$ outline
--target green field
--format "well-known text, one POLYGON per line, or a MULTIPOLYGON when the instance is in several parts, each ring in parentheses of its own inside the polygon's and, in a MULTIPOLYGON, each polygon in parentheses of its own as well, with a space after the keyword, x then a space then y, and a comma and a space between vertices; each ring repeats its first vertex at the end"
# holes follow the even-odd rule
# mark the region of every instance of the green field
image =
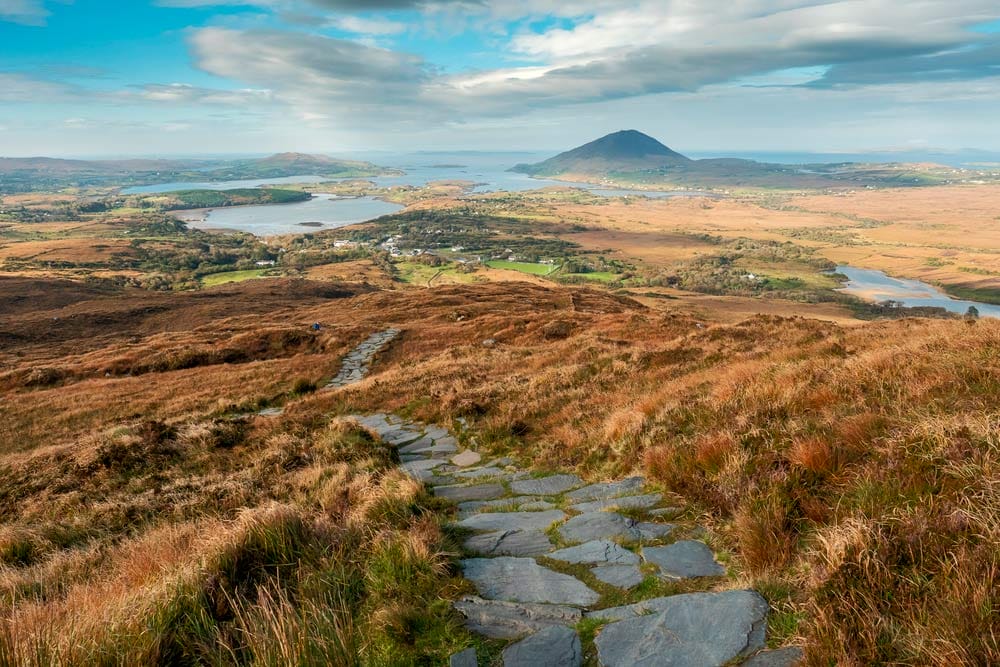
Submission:
POLYGON ((414 262, 401 261, 395 263, 398 278, 402 281, 407 283, 427 286, 432 279, 447 277, 447 281, 454 282, 469 283, 477 281, 474 274, 459 272, 454 265, 444 265, 436 267, 414 262))
POLYGON ((265 277, 266 269, 255 269, 251 270, 247 270, 224 272, 206 275, 201 278, 202 284, 206 287, 211 287, 224 284, 238 282, 265 277))
POLYGON ((534 275, 547 276, 557 269, 558 267, 551 265, 534 263, 516 262, 501 260, 492 260, 485 263, 491 268, 513 270, 534 275))
POLYGON ((563 276, 570 278, 574 278, 598 282, 605 283, 611 282, 619 279, 619 274, 611 272, 597 272, 577 273, 560 274, 563 276))

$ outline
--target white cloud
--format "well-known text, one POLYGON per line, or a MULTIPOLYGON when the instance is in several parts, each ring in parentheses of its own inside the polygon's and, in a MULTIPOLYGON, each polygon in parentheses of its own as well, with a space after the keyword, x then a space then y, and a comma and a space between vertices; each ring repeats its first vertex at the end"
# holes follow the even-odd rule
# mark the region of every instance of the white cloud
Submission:
POLYGON ((404 32, 407 28, 406 24, 400 22, 383 19, 374 19, 348 15, 334 18, 330 21, 330 25, 351 33, 380 36, 398 34, 404 32))
POLYGON ((43 0, 0 0, 0 20, 34 26, 43 26, 50 13, 45 9, 43 0))

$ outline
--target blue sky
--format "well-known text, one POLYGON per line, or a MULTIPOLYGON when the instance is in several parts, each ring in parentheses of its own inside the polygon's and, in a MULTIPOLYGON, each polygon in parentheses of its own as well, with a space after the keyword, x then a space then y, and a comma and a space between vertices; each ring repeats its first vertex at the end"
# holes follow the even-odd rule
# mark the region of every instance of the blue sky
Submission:
POLYGON ((1000 5, 994 0, 956 0, 904 3, 897 0, 745 0, 740 3, 681 0, 223 0, 0 0, 0 155, 62 155, 256 153, 285 150, 343 153, 361 150, 562 149, 627 126, 642 129, 678 149, 690 151, 835 151, 950 149, 1000 150, 994 119, 1000 116, 1000 5))

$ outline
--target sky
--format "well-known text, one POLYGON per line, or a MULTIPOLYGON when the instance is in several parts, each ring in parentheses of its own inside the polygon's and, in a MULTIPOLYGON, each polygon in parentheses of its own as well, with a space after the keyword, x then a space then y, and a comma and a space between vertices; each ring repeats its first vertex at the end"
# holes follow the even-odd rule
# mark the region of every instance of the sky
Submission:
POLYGON ((343 153, 366 151, 566 149, 618 129, 639 128, 681 152, 770 151, 835 152, 1000 149, 1000 2, 994 0, 109 0, 0 0, 0 155, 99 156, 257 154, 280 151, 343 153))

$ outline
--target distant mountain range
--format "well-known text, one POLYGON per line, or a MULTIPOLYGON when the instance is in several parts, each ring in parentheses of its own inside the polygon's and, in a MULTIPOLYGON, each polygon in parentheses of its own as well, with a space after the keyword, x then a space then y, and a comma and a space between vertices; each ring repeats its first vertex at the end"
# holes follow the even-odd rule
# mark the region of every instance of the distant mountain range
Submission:
POLYGON ((328 156, 297 153, 282 153, 263 158, 227 160, 171 160, 149 159, 101 160, 73 160, 42 157, 14 158, 0 158, 0 193, 26 192, 68 187, 107 187, 140 185, 164 182, 189 182, 262 179, 309 175, 313 175, 329 178, 360 178, 400 173, 366 162, 336 159, 328 156))
POLYGON ((539 163, 517 165, 511 170, 537 177, 571 181, 608 183, 644 187, 753 188, 836 188, 865 186, 908 187, 956 182, 985 177, 983 172, 929 164, 878 164, 842 163, 797 165, 767 163, 735 158, 720 158, 693 160, 671 149, 656 139, 636 130, 624 130, 610 134, 539 163))

